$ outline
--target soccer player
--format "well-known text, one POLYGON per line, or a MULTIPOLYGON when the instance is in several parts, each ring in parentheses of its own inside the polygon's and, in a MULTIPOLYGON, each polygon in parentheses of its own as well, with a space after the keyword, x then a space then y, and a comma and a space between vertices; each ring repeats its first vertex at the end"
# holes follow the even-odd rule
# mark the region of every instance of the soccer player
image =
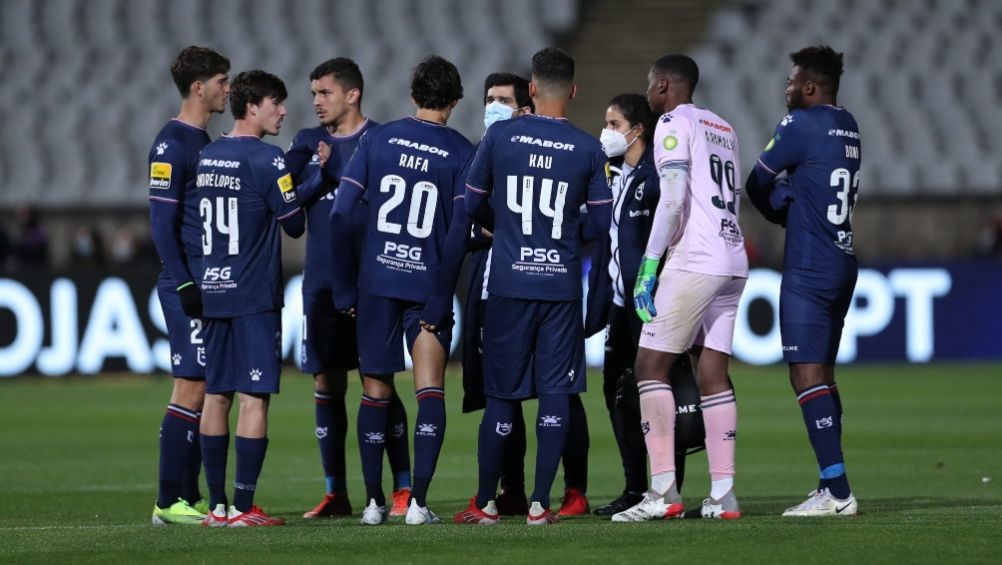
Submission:
POLYGON ((494 123, 480 144, 466 183, 467 211, 480 222, 490 212, 486 204, 493 197, 494 239, 484 326, 484 386, 487 403, 479 433, 478 459, 480 472, 478 492, 467 508, 453 517, 456 523, 493 524, 501 518, 493 501, 507 436, 511 433, 515 403, 538 394, 539 410, 536 426, 538 445, 535 484, 527 519, 529 525, 553 524, 559 519, 550 507, 550 491, 567 438, 570 407, 568 396, 585 391, 584 339, 581 312, 581 268, 578 256, 580 207, 587 203, 588 217, 599 233, 609 229, 611 195, 604 176, 605 156, 597 139, 570 124, 565 118, 567 106, 576 93, 573 57, 552 46, 534 54, 530 90, 537 114, 494 123))
POLYGON ((159 491, 152 518, 152 524, 199 524, 209 509, 199 492, 198 479, 201 466, 201 453, 197 434, 205 393, 205 364, 203 340, 202 302, 198 284, 202 274, 201 220, 199 216, 195 183, 198 152, 211 141, 206 129, 213 113, 224 112, 229 90, 229 59, 208 48, 189 46, 182 50, 171 64, 171 75, 182 97, 181 111, 158 134, 149 153, 149 191, 151 235, 163 265, 157 282, 157 291, 167 326, 174 380, 171 398, 160 428, 159 491))
MULTIPOLYGON (((314 106, 320 125, 297 133, 286 155, 286 164, 297 185, 297 199, 306 210, 307 220, 306 258, 302 285, 303 301, 302 369, 314 375, 316 432, 326 481, 326 494, 318 505, 304 514, 304 518, 350 515, 352 511, 346 488, 345 442, 347 431, 345 400, 348 371, 358 367, 355 320, 351 317, 337 312, 332 301, 330 246, 346 244, 331 241, 329 217, 341 172, 353 153, 362 135, 377 124, 362 114, 361 105, 364 87, 363 77, 356 63, 347 58, 334 58, 320 64, 310 74, 310 87, 314 106)), ((395 393, 391 400, 387 436, 387 452, 394 479, 393 507, 389 515, 405 515, 410 491, 410 469, 405 408, 395 393)), ((352 219, 352 231, 348 244, 354 251, 352 264, 354 276, 361 239, 364 235, 365 209, 360 207, 352 219)))
POLYGON ((305 230, 305 217, 299 204, 293 180, 280 149, 261 140, 264 135, 276 135, 286 114, 284 102, 288 92, 280 78, 258 69, 237 74, 232 83, 231 112, 235 120, 232 131, 203 148, 197 170, 198 206, 204 228, 201 244, 205 259, 202 277, 202 293, 206 323, 206 401, 200 429, 204 466, 209 489, 211 511, 202 523, 212 527, 277 526, 285 521, 269 516, 253 502, 268 443, 267 430, 270 395, 278 393, 281 368, 281 310, 283 303, 280 228, 293 237, 299 237, 305 230), (230 434, 228 418, 236 392, 240 403, 236 431, 236 469, 233 504, 227 508, 225 489, 226 465, 230 434))
POLYGON ((654 136, 654 158, 661 194, 633 293, 636 312, 644 322, 634 368, 640 397, 642 424, 651 466, 651 487, 638 504, 611 517, 614 522, 631 522, 681 517, 684 509, 676 484, 675 461, 676 406, 668 371, 692 345, 702 346, 696 364, 711 480, 710 497, 704 500, 701 512, 704 517, 735 519, 741 516, 733 486, 737 412, 733 387, 727 374, 738 303, 748 275, 748 262, 738 221, 740 189, 737 185, 739 160, 736 134, 731 126, 712 111, 692 105, 692 96, 700 75, 695 61, 684 55, 668 55, 656 61, 648 75, 648 102, 656 114, 661 114, 654 136), (659 278, 658 268, 667 251, 667 259, 659 278))
POLYGON ((834 366, 844 320, 854 291, 858 268, 853 246, 852 218, 859 183, 860 141, 856 121, 846 109, 835 104, 843 65, 843 55, 826 46, 813 46, 791 54, 792 65, 785 92, 788 115, 782 119, 745 184, 752 201, 767 219, 786 226, 785 256, 780 297, 780 320, 784 359, 789 365, 790 381, 799 402, 810 441, 820 469, 820 483, 804 503, 785 510, 783 516, 855 516, 859 507, 847 480, 841 443, 842 406, 834 375, 834 366), (775 179, 784 170, 788 174, 782 182, 775 179))
MULTIPOLYGON (((474 223, 468 248, 470 252, 467 297, 464 309, 463 346, 464 413, 485 408, 486 402, 483 392, 482 343, 483 313, 487 298, 486 277, 489 270, 493 225, 485 226, 474 223)), ((525 493, 524 461, 526 449, 526 433, 521 403, 514 408, 512 431, 503 454, 500 481, 500 492, 496 499, 496 505, 501 515, 525 515, 528 511, 528 503, 525 493)), ((508 72, 495 72, 486 77, 484 85, 484 124, 486 129, 498 121, 534 113, 534 105, 529 94, 528 81, 522 77, 508 72)))
POLYGON ((417 107, 416 115, 373 128, 363 137, 345 169, 331 215, 334 242, 349 240, 349 221, 363 193, 368 200, 368 217, 357 283, 345 273, 351 252, 344 244, 331 246, 334 256, 334 302, 339 311, 357 312, 359 360, 364 385, 357 427, 367 502, 361 523, 373 526, 385 522, 387 513, 381 479, 388 406, 394 390, 393 374, 404 370, 403 342, 405 338, 412 357, 418 411, 414 432, 415 463, 413 485, 405 521, 412 525, 436 523, 440 520, 428 509, 426 497, 445 435, 444 371, 449 352, 452 298, 470 227, 463 208, 460 173, 474 152, 468 140, 445 124, 464 92, 456 66, 440 57, 430 56, 417 65, 411 77, 411 97, 417 107))

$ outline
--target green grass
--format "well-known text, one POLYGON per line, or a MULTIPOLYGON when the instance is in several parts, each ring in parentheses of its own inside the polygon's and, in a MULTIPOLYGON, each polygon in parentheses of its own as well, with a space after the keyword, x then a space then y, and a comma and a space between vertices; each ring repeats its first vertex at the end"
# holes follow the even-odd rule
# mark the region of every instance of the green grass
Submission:
MULTIPOLYGON (((733 367, 740 412, 737 488, 745 518, 735 523, 695 520, 617 526, 593 517, 566 520, 554 527, 532 528, 513 518, 496 527, 453 526, 410 528, 397 521, 376 529, 359 526, 356 518, 307 522, 298 517, 321 498, 323 483, 313 431, 312 379, 287 371, 282 394, 273 401, 269 451, 257 498, 264 508, 287 519, 287 527, 255 530, 210 530, 193 527, 154 528, 148 524, 156 489, 157 429, 171 384, 168 378, 124 377, 0 380, 0 562, 219 562, 226 561, 337 562, 566 562, 725 561, 736 562, 998 562, 1002 549, 1002 369, 996 365, 868 366, 839 368, 839 384, 845 404, 845 449, 849 474, 863 514, 852 519, 792 520, 778 517, 783 508, 801 501, 815 484, 816 470, 798 409, 781 367, 733 367)), ((476 486, 476 432, 480 415, 459 413, 461 386, 456 374, 447 380, 450 427, 428 503, 444 520, 463 507, 476 486)), ((585 395, 591 438, 589 496, 593 504, 606 502, 622 490, 622 475, 601 396, 600 375, 592 374, 591 390, 585 395)), ((353 421, 360 387, 353 381, 350 397, 349 473, 356 512, 363 503, 353 421)), ((697 507, 708 488, 704 453, 691 457, 684 495, 688 508, 697 507)), ((415 412, 411 380, 398 380, 412 419, 415 412)))

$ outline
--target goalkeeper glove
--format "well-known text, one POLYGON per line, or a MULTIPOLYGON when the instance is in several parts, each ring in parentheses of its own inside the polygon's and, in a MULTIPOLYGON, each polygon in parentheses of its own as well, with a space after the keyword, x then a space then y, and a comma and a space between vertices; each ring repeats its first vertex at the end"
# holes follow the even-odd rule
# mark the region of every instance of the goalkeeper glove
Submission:
POLYGON ((661 260, 644 256, 642 261, 633 292, 633 297, 635 309, 641 320, 646 323, 651 321, 657 314, 653 300, 653 291, 657 278, 657 269, 661 260))

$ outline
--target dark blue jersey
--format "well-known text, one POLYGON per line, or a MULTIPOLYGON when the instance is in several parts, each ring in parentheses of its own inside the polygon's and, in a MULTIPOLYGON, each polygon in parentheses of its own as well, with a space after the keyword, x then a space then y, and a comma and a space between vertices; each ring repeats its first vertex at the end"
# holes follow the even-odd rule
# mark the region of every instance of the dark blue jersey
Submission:
POLYGON ((511 298, 563 301, 579 299, 582 293, 579 232, 580 208, 587 203, 590 211, 589 220, 597 223, 599 231, 607 231, 610 218, 611 193, 605 178, 606 156, 598 140, 565 120, 538 116, 526 116, 496 123, 489 128, 477 151, 467 182, 467 209, 476 220, 488 194, 492 194, 494 211, 494 238, 488 289, 490 294, 511 298))
POLYGON ((195 268, 188 265, 191 261, 202 256, 201 236, 202 228, 199 216, 195 182, 197 164, 200 151, 211 142, 205 130, 172 118, 158 133, 148 156, 149 178, 149 198, 151 202, 176 207, 175 211, 162 218, 152 218, 153 236, 174 286, 198 277, 201 273, 188 273, 195 268))
POLYGON ((279 308, 283 305, 283 284, 281 267, 279 222, 301 214, 292 177, 286 166, 282 150, 264 142, 254 136, 224 137, 203 148, 197 171, 199 210, 203 226, 201 243, 204 254, 204 270, 201 276, 205 317, 236 317, 279 308))
POLYGON ((853 248, 853 234, 851 221, 859 184, 860 142, 856 121, 845 108, 821 105, 806 109, 795 109, 780 122, 773 137, 760 157, 757 165, 773 176, 783 171, 788 173, 792 197, 787 214, 784 273, 798 273, 812 278, 835 281, 849 275, 855 276, 857 264, 853 248))
MULTIPOLYGON (((325 125, 304 129, 297 133, 286 155, 286 162, 298 188, 309 182, 319 182, 327 184, 317 194, 305 197, 300 193, 300 200, 307 212, 307 231, 306 254, 302 286, 303 292, 314 292, 320 290, 330 290, 332 285, 331 238, 329 217, 337 188, 337 183, 364 133, 379 124, 368 119, 354 132, 345 136, 331 135, 325 125), (322 174, 316 152, 318 146, 321 141, 331 146, 331 154, 325 167, 327 174, 322 174)), ((353 227, 352 232, 353 238, 361 238, 363 234, 366 208, 360 205, 356 210, 352 220, 353 227)))
MULTIPOLYGON (((462 198, 460 175, 473 153, 473 147, 468 140, 456 131, 445 126, 411 117, 384 124, 366 133, 344 171, 334 212, 351 211, 362 190, 367 197, 368 217, 360 264, 358 288, 371 295, 425 303, 436 284, 439 270, 447 258, 443 256, 447 234, 453 218, 454 200, 462 198), (341 197, 349 199, 342 204, 341 197), (356 189, 348 192, 349 185, 356 189)), ((344 287, 343 281, 336 286, 344 287)))

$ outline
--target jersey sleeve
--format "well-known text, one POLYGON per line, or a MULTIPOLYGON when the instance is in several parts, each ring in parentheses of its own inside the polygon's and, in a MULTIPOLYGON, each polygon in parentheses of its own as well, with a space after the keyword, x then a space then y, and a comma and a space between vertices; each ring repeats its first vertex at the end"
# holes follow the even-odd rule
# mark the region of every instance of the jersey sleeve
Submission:
POLYGON ((495 136, 491 134, 501 128, 493 128, 481 141, 469 169, 469 173, 465 185, 467 190, 479 194, 488 194, 492 189, 493 169, 492 156, 495 136))
POLYGON ((180 203, 187 179, 188 161, 188 156, 182 144, 175 140, 167 139, 158 142, 150 152, 148 177, 149 199, 172 203, 180 203))
POLYGON ((290 145, 288 150, 285 155, 285 160, 287 168, 292 174, 295 181, 300 184, 305 180, 302 175, 306 167, 311 160, 315 151, 315 147, 309 147, 302 132, 298 132, 290 145))
POLYGON ((691 154, 690 150, 693 127, 686 118, 668 113, 661 117, 655 129, 654 142, 654 156, 655 166, 659 176, 664 179, 672 170, 689 172, 691 165, 691 154))
POLYGON ((285 154, 279 149, 275 148, 274 155, 266 156, 266 162, 260 164, 259 180, 261 181, 264 196, 269 208, 280 221, 295 214, 301 208, 297 196, 292 173, 288 169, 285 160, 285 154))
POLYGON ((774 134, 759 157, 758 163, 774 176, 802 161, 804 157, 804 151, 807 141, 806 131, 808 126, 806 113, 795 111, 786 116, 777 126, 774 134))
POLYGON ((364 134, 359 141, 358 146, 346 165, 339 180, 342 183, 347 183, 357 187, 363 192, 367 189, 368 169, 368 155, 370 151, 370 147, 373 142, 374 135, 369 131, 364 134))
POLYGON ((591 165, 592 173, 588 183, 587 200, 588 206, 608 204, 613 200, 606 171, 606 166, 607 162, 605 154, 600 150, 594 153, 591 160, 591 165))

